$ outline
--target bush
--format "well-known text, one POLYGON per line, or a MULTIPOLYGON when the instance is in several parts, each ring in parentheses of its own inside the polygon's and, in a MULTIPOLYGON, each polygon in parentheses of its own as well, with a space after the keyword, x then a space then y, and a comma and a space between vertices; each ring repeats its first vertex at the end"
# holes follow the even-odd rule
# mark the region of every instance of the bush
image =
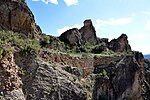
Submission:
POLYGON ((91 52, 96 54, 101 53, 104 51, 104 46, 102 45, 96 45, 91 51, 91 52))
POLYGON ((11 48, 3 47, 4 48, 0 48, 0 60, 1 60, 9 55, 10 52, 13 52, 14 48, 12 46, 11 48))
POLYGON ((43 35, 41 42, 40 40, 40 44, 42 47, 46 47, 47 49, 49 42, 50 44, 50 38, 49 37, 45 35, 44 37, 43 35))

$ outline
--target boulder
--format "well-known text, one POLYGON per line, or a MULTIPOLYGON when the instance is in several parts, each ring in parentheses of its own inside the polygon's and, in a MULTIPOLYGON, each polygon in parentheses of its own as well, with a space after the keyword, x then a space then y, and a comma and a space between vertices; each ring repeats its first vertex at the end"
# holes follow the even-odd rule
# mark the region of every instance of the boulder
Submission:
POLYGON ((0 30, 11 30, 17 32, 23 33, 27 35, 30 34, 37 34, 41 33, 41 30, 39 26, 35 24, 34 16, 31 11, 28 7, 26 3, 25 4, 25 0, 0 0, 0 30))
POLYGON ((128 38, 126 34, 122 34, 121 36, 116 39, 111 40, 108 44, 109 46, 108 47, 109 49, 114 51, 115 52, 120 52, 127 51, 131 51, 131 47, 128 43, 128 38))

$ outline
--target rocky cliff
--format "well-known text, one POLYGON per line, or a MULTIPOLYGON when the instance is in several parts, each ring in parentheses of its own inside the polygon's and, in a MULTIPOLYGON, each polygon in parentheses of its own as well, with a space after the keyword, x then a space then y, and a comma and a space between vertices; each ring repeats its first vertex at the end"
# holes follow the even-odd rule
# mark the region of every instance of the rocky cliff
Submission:
POLYGON ((142 54, 143 53, 136 52, 134 56, 130 56, 124 57, 122 59, 114 61, 110 63, 106 63, 104 67, 104 65, 95 66, 96 69, 95 70, 96 73, 103 73, 96 77, 96 79, 93 92, 93 100, 149 100, 150 98, 149 91, 149 87, 146 86, 148 85, 144 75, 144 58, 142 54), (105 74, 104 72, 105 70, 105 74))
POLYGON ((96 36, 96 32, 91 20, 84 20, 84 26, 80 29, 73 28, 63 33, 60 37, 55 37, 42 34, 40 28, 35 24, 34 17, 24 0, 0 0, 0 30, 5 30, 0 32, 0 100, 150 100, 150 64, 148 60, 144 60, 142 53, 138 52, 133 52, 128 42, 127 34, 123 34, 116 39, 114 39, 109 42, 107 38, 99 38, 96 36), (38 39, 26 37, 31 34, 34 36, 42 36, 38 39))
POLYGON ((23 84, 20 77, 18 75, 19 68, 14 61, 14 57, 12 53, 8 54, 8 56, 2 60, 0 60, 0 99, 3 100, 25 100, 25 96, 22 90, 22 86, 23 84))
POLYGON ((25 0, 0 0, 0 30, 11 30, 17 32, 23 33, 27 35, 29 34, 36 35, 42 32, 41 31, 40 26, 36 25, 33 14, 32 13, 25 2, 25 0))

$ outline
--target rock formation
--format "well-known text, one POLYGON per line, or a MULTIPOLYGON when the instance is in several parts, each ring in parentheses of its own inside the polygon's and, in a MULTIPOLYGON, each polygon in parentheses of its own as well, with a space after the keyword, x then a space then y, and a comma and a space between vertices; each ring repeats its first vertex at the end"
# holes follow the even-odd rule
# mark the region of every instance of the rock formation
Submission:
POLYGON ((105 66, 100 65, 98 69, 99 69, 99 72, 95 72, 97 73, 101 73, 100 70, 105 70, 106 72, 107 73, 103 73, 101 76, 97 77, 94 88, 93 92, 93 100, 124 100, 122 99, 129 100, 149 100, 150 98, 146 91, 148 89, 145 83, 146 81, 144 75, 144 59, 142 54, 138 52, 136 52, 134 57, 132 56, 125 57, 122 59, 118 61, 113 62, 109 64, 105 64, 105 66))
POLYGON ((109 46, 108 47, 109 49, 114 51, 117 52, 130 51, 131 51, 131 48, 129 44, 128 43, 128 38, 126 34, 122 34, 121 36, 116 39, 114 39, 109 42, 109 46))
POLYGON ((60 35, 59 38, 60 40, 66 42, 64 43, 68 43, 72 45, 78 44, 80 45, 85 43, 88 42, 92 44, 97 44, 98 42, 97 35, 96 37, 96 32, 91 20, 89 19, 84 21, 84 26, 80 29, 79 30, 76 28, 75 28, 68 30, 60 35))
POLYGON ((11 52, 5 59, 1 60, 0 61, 0 100, 25 100, 25 98, 24 94, 22 90, 22 83, 21 79, 18 75, 19 67, 15 64, 13 55, 11 52))
POLYGON ((150 63, 148 60, 144 60, 142 53, 138 52, 131 52, 131 48, 128 43, 127 34, 122 34, 118 39, 114 39, 109 42, 107 38, 101 38, 101 39, 96 36, 96 32, 91 20, 84 20, 84 26, 80 29, 74 28, 67 31, 61 34, 58 38, 42 34, 39 39, 30 39, 22 37, 21 33, 27 35, 32 34, 37 37, 41 32, 40 27, 35 24, 34 17, 24 0, 0 0, 0 30, 6 30, 0 33, 0 100, 150 100, 150 63), (77 49, 87 49, 85 44, 91 43, 88 49, 96 50, 100 51, 103 47, 107 50, 101 55, 92 53, 90 56, 87 52, 83 52, 84 57, 80 54, 74 55, 65 51, 68 49, 63 49, 64 45, 62 41, 68 43, 70 47, 75 45, 77 49), (6 32, 9 30, 15 31, 19 33, 14 34, 13 32, 6 32), (113 50, 112 54, 109 55, 108 49, 113 50), (121 55, 118 55, 116 52, 125 52, 121 55), (83 48, 78 48, 76 45, 78 45, 83 48), (9 48, 15 48, 12 50, 9 48))
POLYGON ((23 69, 26 70, 26 75, 22 77, 23 83, 24 83, 23 87, 24 93, 26 96, 26 100, 66 100, 86 100, 86 95, 84 92, 84 90, 81 84, 77 79, 76 76, 69 73, 62 69, 64 66, 55 63, 51 64, 42 60, 39 57, 33 56, 32 55, 27 57, 20 57, 19 54, 15 54, 16 62, 20 67, 21 65, 23 69))
POLYGON ((79 30, 82 36, 82 38, 84 42, 88 42, 92 44, 97 44, 98 42, 95 29, 93 25, 91 20, 89 19, 88 19, 84 21, 84 26, 79 30))
POLYGON ((77 45, 75 44, 81 45, 82 41, 82 38, 80 33, 78 29, 76 28, 72 28, 74 29, 67 30, 66 32, 62 33, 60 37, 59 38, 60 40, 66 42, 64 43, 68 43, 72 45, 77 45))
POLYGON ((23 33, 27 35, 30 34, 36 35, 42 32, 41 31, 41 30, 39 26, 35 24, 35 22, 34 17, 32 13, 25 2, 25 0, 0 0, 0 30, 14 30, 12 31, 23 33))

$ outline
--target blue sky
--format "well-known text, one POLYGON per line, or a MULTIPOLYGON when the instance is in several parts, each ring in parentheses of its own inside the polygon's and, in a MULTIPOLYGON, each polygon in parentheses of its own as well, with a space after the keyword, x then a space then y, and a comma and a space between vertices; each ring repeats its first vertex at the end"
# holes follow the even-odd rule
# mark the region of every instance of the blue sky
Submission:
POLYGON ((35 17, 36 22, 41 28, 43 32, 44 33, 56 36, 58 36, 66 30, 74 27, 79 28, 83 25, 83 21, 86 19, 91 19, 96 29, 97 36, 101 38, 107 38, 111 39, 119 37, 122 33, 124 33, 128 35, 129 43, 131 46, 133 50, 138 51, 136 50, 143 52, 143 54, 147 54, 150 53, 150 8, 149 3, 150 5, 150 0, 25 0, 32 11, 35 17))

